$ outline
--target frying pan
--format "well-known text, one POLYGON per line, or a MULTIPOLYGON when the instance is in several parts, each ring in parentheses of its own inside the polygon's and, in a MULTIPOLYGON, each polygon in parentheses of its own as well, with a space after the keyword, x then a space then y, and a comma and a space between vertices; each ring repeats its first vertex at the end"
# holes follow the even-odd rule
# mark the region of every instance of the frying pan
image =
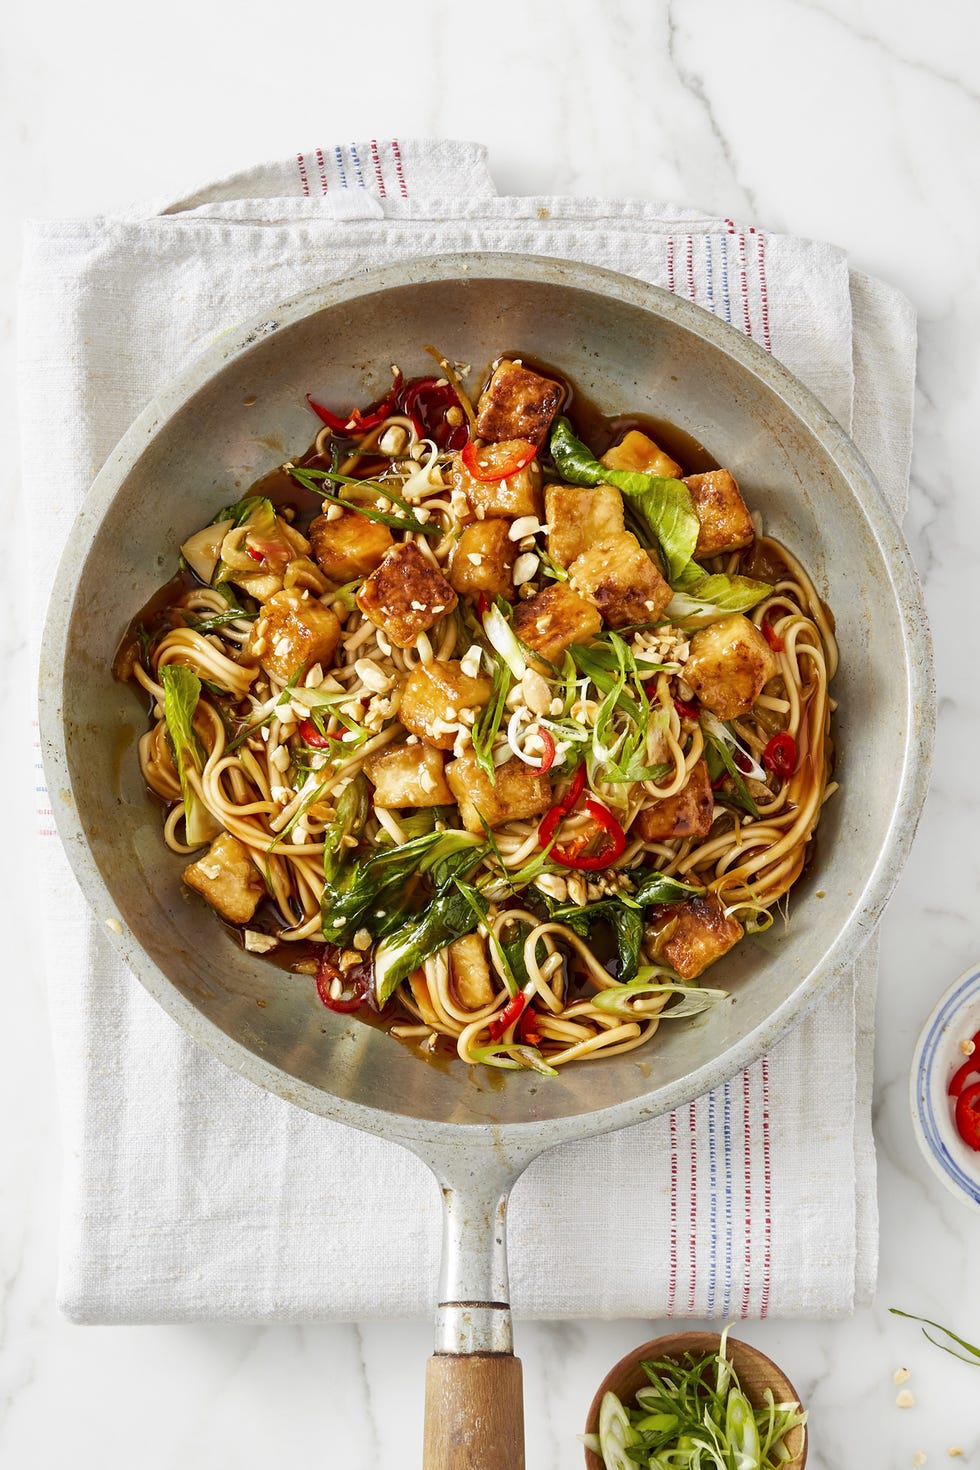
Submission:
POLYGON ((44 759, 60 832, 81 886, 99 917, 119 917, 118 949, 143 984, 185 1030, 237 1071, 303 1108, 400 1142, 431 1166, 444 1201, 444 1238, 436 1342, 427 1377, 425 1465, 510 1470, 524 1464, 520 1364, 513 1356, 505 1245, 507 1193, 527 1162, 547 1148, 659 1115, 704 1093, 756 1059, 828 991, 874 925, 907 855, 924 795, 933 725, 930 649, 920 593, 907 548, 872 476, 843 430, 798 382, 741 334, 695 306, 625 277, 581 264, 508 255, 470 254, 409 261, 312 291, 223 338, 145 410, 107 462, 82 507, 57 579, 43 641, 40 694, 44 759), (630 1055, 574 1066, 553 1080, 519 1072, 485 1078, 459 1064, 428 1066, 380 1030, 323 1011, 311 986, 240 950, 203 905, 188 905, 180 896, 181 859, 167 850, 138 772, 134 693, 111 679, 112 654, 128 621, 172 572, 176 546, 248 485, 312 438, 306 389, 339 403, 368 402, 383 391, 392 361, 409 374, 426 371, 425 342, 479 367, 509 349, 555 364, 605 412, 651 411, 699 440, 738 477, 771 532, 799 553, 836 615, 840 642, 838 791, 822 815, 815 874, 801 882, 791 924, 740 944, 712 973, 732 996, 697 1024, 660 1029, 640 1069, 630 1055))

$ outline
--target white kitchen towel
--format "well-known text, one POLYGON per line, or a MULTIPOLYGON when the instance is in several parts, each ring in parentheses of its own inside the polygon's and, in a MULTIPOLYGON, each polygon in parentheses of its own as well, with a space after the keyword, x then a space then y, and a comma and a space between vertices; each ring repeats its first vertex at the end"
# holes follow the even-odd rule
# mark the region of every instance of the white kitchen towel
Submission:
MULTIPOLYGON (((644 202, 496 196, 482 148, 474 144, 371 142, 315 151, 117 217, 30 225, 26 236, 21 323, 21 391, 25 493, 34 508, 34 579, 39 627, 54 566, 90 480, 149 397, 221 331, 306 288, 394 258, 468 249, 532 253, 596 262, 685 295, 749 334, 800 376, 863 446, 899 516, 908 481, 915 340, 911 308, 894 290, 851 272, 840 249, 644 202)), ((37 776, 49 983, 64 1136, 64 1191, 59 1300, 66 1314, 81 1322, 340 1320, 428 1313, 434 1300, 440 1230, 438 1191, 424 1167, 405 1150, 300 1111, 242 1080, 189 1040, 123 968, 81 898, 55 835, 40 769, 37 776), (395 1250, 364 1250, 365 1240, 396 1242, 395 1250)), ((514 1309, 521 1317, 844 1314, 870 1298, 875 1276, 877 1226, 870 1098, 875 961, 872 942, 833 994, 765 1060, 671 1117, 554 1151, 533 1164, 515 1190, 509 1218, 514 1309)))

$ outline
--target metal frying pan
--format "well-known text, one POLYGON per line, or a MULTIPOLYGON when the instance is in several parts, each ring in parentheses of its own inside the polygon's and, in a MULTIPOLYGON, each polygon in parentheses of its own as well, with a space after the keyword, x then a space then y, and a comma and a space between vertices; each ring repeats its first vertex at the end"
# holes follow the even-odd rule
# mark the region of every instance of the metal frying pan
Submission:
POLYGON ((313 291, 224 338, 146 409, 108 461, 83 506, 59 572, 42 647, 41 711, 45 764, 59 829, 81 886, 98 914, 120 917, 119 951, 149 991, 185 1029, 237 1071, 304 1108, 400 1142, 427 1162, 441 1185, 446 1221, 435 1352, 429 1367, 425 1465, 507 1470, 524 1465, 519 1362, 513 1356, 505 1249, 505 1203, 513 1181, 534 1156, 559 1143, 622 1127, 690 1101, 756 1059, 825 994, 877 919, 907 855, 925 791, 933 721, 929 642, 919 589, 902 536, 854 445, 812 396, 756 346, 706 312, 657 289, 587 265, 505 255, 465 255, 410 261, 313 291), (586 395, 609 412, 648 410, 695 436, 738 475, 770 531, 798 552, 836 614, 841 648, 838 792, 823 816, 816 874, 801 884, 791 924, 739 946, 713 973, 737 999, 713 1009, 702 1024, 661 1032, 650 1045, 647 1070, 628 1055, 566 1069, 557 1080, 513 1072, 494 1087, 459 1064, 435 1070, 378 1030, 323 1011, 313 990, 236 947, 204 908, 180 899, 180 859, 166 850, 138 771, 133 694, 110 678, 111 655, 127 621, 171 572, 175 547, 236 491, 306 444, 312 434, 303 392, 314 387, 342 404, 377 397, 394 360, 408 373, 426 371, 425 341, 476 365, 516 348, 561 367, 586 395))

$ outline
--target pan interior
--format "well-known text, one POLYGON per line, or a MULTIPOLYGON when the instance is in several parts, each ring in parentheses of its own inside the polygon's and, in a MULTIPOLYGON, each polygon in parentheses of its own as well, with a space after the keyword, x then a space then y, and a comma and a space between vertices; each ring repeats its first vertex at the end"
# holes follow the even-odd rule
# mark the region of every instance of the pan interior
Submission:
POLYGON ((568 1119, 627 1103, 649 1113, 702 1090, 706 1083, 762 1050, 830 981, 876 915, 890 880, 882 877, 901 811, 912 740, 908 612, 892 572, 902 542, 832 422, 812 427, 813 400, 705 316, 650 289, 610 290, 599 272, 580 287, 554 268, 497 274, 484 267, 454 278, 358 288, 348 296, 326 293, 251 340, 239 337, 220 368, 145 417, 99 480, 89 508, 90 539, 74 553, 75 598, 46 640, 57 644, 63 729, 44 730, 55 766, 62 761, 76 807, 69 835, 77 870, 94 904, 111 903, 138 943, 128 953, 143 982, 185 1025, 265 1082, 310 1107, 336 1113, 336 1101, 411 1119, 470 1124, 506 1124, 568 1119), (308 444, 314 427, 303 398, 308 390, 336 405, 368 401, 383 390, 393 361, 409 376, 430 370, 426 341, 477 367, 518 348, 563 370, 603 411, 654 413, 698 439, 741 481, 748 503, 800 557, 836 616, 841 650, 837 775, 842 785, 825 810, 812 872, 793 891, 789 922, 741 945, 711 972, 732 998, 697 1021, 668 1025, 640 1052, 565 1069, 558 1079, 469 1069, 449 1058, 424 1061, 378 1029, 323 1010, 308 976, 293 976, 241 950, 203 904, 181 892, 182 861, 163 846, 159 810, 143 789, 134 746, 145 722, 135 691, 110 677, 112 655, 129 618, 174 571, 177 545, 263 473, 308 444))

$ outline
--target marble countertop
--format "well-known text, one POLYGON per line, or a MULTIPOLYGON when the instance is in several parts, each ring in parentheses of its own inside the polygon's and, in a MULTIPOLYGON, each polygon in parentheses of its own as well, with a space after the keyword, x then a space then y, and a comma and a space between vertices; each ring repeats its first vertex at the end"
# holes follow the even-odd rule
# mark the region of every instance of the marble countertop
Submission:
MULTIPOLYGON (((908 868, 883 922, 875 1114, 880 1173, 881 1253, 877 1305, 841 1322, 760 1322, 738 1328, 786 1369, 812 1412, 812 1470, 938 1465, 958 1446, 965 1464, 980 1464, 980 1369, 953 1362, 886 1309, 898 1304, 980 1339, 979 1216, 941 1189, 916 1149, 907 1101, 909 1061, 918 1030, 941 991, 980 954, 974 751, 979 714, 976 654, 958 610, 980 556, 975 436, 980 410, 977 232, 980 227, 980 67, 969 0, 754 0, 723 8, 709 0, 571 0, 561 9, 532 0, 498 0, 492 12, 425 0, 411 7, 378 0, 359 18, 297 5, 171 3, 146 30, 119 0, 78 8, 58 0, 43 9, 16 0, 3 19, 8 64, 0 101, 7 218, 101 213, 344 136, 478 136, 501 192, 596 194, 661 199, 836 242, 858 266, 901 287, 919 311, 920 353, 909 533, 938 645, 939 726, 933 786, 908 868), (894 1371, 908 1366, 915 1406, 898 1409, 894 1371)), ((2 729, 12 834, 3 855, 7 895, 0 1263, 0 1465, 43 1470, 69 1456, 77 1470, 240 1469, 290 1457, 368 1469, 418 1464, 429 1323, 378 1322, 355 1326, 76 1328, 53 1307, 59 1184, 58 1124, 43 985, 32 941, 41 922, 31 875, 29 593, 14 564, 3 580, 0 652, 13 721, 2 729)), ((520 1325, 531 1470, 564 1470, 582 1463, 575 1438, 595 1386, 615 1359, 665 1325, 634 1321, 520 1325)), ((0 406, 7 445, 14 443, 17 228, 0 233, 0 406)), ((9 451, 3 503, 15 546, 28 518, 9 451)))

